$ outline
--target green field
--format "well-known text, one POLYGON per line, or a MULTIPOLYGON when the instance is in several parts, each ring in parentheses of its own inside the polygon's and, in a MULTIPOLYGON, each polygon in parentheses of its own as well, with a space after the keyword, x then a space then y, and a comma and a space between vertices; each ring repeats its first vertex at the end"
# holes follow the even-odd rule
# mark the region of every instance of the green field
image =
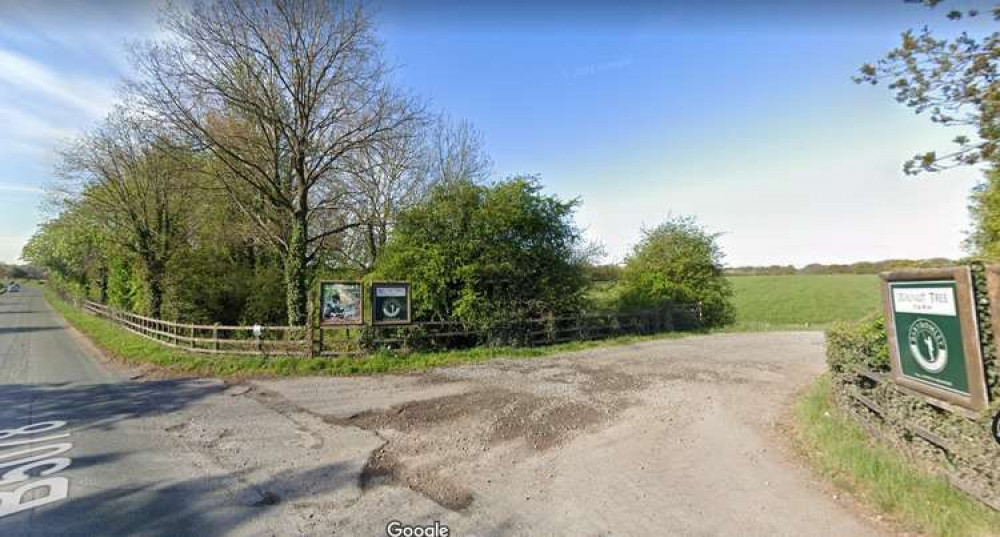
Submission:
POLYGON ((735 291, 736 323, 735 328, 741 330, 759 330, 791 328, 823 329, 835 321, 859 319, 879 309, 881 303, 879 287, 879 277, 875 275, 844 275, 737 276, 730 278, 735 291))

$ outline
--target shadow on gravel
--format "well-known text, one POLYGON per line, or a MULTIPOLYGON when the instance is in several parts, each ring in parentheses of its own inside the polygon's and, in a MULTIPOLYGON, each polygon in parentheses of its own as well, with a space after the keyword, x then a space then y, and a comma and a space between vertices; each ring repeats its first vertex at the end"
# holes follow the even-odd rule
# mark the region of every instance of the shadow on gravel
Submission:
POLYGON ((242 474, 196 478, 168 484, 138 482, 133 486, 123 487, 83 496, 74 496, 36 515, 32 521, 34 534, 95 536, 100 535, 124 535, 148 537, 297 534, 301 531, 287 526, 287 520, 280 526, 256 520, 270 515, 280 504, 302 500, 349 485, 357 477, 338 464, 303 471, 282 473, 260 484, 251 484, 242 479, 242 474))
POLYGON ((220 382, 194 379, 171 379, 171 380, 83 385, 59 383, 55 384, 0 384, 0 429, 23 426, 30 417, 32 422, 59 420, 68 422, 67 427, 74 432, 89 429, 111 429, 118 422, 147 416, 171 413, 225 389, 225 385, 220 382))

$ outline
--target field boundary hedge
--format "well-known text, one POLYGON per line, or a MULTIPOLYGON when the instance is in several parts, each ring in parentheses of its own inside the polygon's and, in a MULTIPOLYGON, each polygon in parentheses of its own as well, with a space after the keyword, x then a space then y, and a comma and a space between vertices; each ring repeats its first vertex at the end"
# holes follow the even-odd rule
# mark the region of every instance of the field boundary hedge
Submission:
POLYGON ((975 413, 941 402, 930 400, 891 381, 888 343, 883 317, 879 315, 859 322, 837 324, 827 332, 827 360, 832 376, 834 398, 837 404, 876 439, 903 454, 927 471, 944 477, 953 485, 996 510, 1000 510, 1000 466, 997 462, 1000 449, 991 433, 993 416, 1000 410, 1000 386, 997 375, 995 337, 993 332, 984 265, 974 262, 971 267, 987 388, 990 404, 982 413, 975 413))

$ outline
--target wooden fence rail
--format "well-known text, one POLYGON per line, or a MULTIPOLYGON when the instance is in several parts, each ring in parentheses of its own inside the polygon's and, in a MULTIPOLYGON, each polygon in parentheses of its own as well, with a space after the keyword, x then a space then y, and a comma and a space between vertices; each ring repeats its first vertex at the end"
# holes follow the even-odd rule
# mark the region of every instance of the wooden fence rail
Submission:
POLYGON ((252 326, 206 325, 180 323, 152 318, 117 309, 95 302, 87 301, 81 306, 89 313, 111 321, 134 333, 167 346, 200 353, 233 355, 352 356, 379 349, 437 349, 464 348, 479 345, 508 345, 531 346, 606 338, 624 335, 640 335, 697 327, 700 323, 700 310, 696 307, 674 307, 625 313, 587 313, 582 315, 513 320, 493 324, 488 328, 476 328, 454 320, 417 322, 408 325, 319 327, 314 329, 307 326, 260 326, 258 336, 252 326))
POLYGON ((116 323, 132 332, 167 346, 208 354, 249 355, 309 355, 311 347, 311 337, 308 327, 296 326, 260 326, 260 337, 255 336, 253 326, 205 325, 179 323, 147 317, 88 301, 83 304, 85 311, 116 323))

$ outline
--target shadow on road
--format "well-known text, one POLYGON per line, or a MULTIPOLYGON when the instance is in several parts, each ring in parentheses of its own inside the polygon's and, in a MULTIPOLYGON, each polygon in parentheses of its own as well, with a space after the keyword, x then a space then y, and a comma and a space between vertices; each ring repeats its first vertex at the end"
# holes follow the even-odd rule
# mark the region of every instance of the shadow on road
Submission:
POLYGON ((119 421, 174 412, 226 388, 221 382, 192 379, 173 379, 160 381, 81 385, 75 384, 0 384, 0 428, 21 426, 30 416, 32 421, 62 420, 70 422, 74 430, 111 428, 119 421))
POLYGON ((100 535, 122 535, 152 537, 185 535, 198 536, 216 536, 236 534, 267 535, 299 533, 292 528, 263 523, 262 519, 287 503, 336 490, 351 484, 354 478, 339 463, 303 471, 282 473, 259 484, 248 483, 242 473, 196 478, 169 484, 144 483, 71 498, 47 510, 33 521, 33 529, 39 536, 50 530, 61 535, 95 536, 100 535))

